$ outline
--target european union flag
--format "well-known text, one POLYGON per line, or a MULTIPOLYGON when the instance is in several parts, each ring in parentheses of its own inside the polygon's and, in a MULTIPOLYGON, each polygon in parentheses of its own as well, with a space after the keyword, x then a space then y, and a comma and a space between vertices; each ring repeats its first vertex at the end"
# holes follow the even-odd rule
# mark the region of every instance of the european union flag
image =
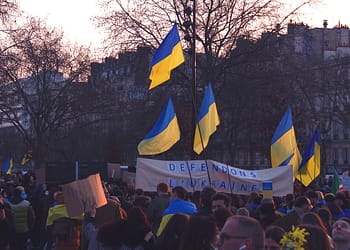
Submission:
POLYGON ((284 165, 292 165, 293 167, 294 177, 299 167, 301 155, 298 149, 293 125, 291 108, 289 106, 287 111, 280 122, 276 130, 272 139, 271 148, 271 157, 272 167, 276 167, 284 165))
POLYGON ((195 132, 193 150, 199 155, 206 147, 209 141, 210 136, 215 132, 217 127, 220 123, 219 115, 218 114, 216 105, 212 88, 210 81, 207 87, 200 109, 197 119, 197 123, 195 132))
POLYGON ((302 161, 298 169, 299 173, 295 176, 298 180, 302 182, 304 186, 308 186, 320 173, 320 139, 319 134, 317 129, 316 128, 312 138, 311 139, 304 152, 303 151, 302 161))
POLYGON ((160 46, 156 51, 152 60, 151 65, 150 79, 151 81, 149 88, 149 90, 161 84, 170 79, 170 75, 171 71, 180 65, 184 62, 184 57, 182 49, 179 35, 176 23, 171 30, 167 35, 160 45, 160 46))
POLYGON ((4 169, 3 167, 4 172, 6 172, 6 174, 10 174, 12 173, 13 163, 13 159, 11 155, 11 153, 6 160, 4 165, 4 169))
POLYGON ((166 151, 172 147, 180 138, 180 131, 177 118, 174 109, 171 97, 169 97, 167 103, 160 116, 158 120, 152 129, 144 138, 138 145, 138 151, 140 155, 153 155, 162 153, 166 151))

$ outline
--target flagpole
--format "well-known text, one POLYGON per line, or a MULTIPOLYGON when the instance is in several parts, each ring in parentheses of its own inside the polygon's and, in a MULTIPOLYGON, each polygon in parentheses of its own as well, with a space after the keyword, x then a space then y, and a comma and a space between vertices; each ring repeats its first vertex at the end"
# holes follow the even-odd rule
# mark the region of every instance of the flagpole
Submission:
MULTIPOLYGON (((197 109, 197 88, 196 67, 196 0, 193 0, 192 11, 192 35, 191 39, 192 53, 192 100, 193 104, 192 111, 192 125, 193 123, 196 128, 196 119, 198 114, 197 109)), ((211 179, 208 166, 207 160, 205 160, 207 173, 208 176, 209 186, 211 186, 211 179)), ((201 131, 200 126, 198 126, 199 130, 200 137, 203 150, 204 150, 204 145, 201 131)), ((192 137, 193 139, 194 137, 194 133, 192 137)), ((192 151, 192 147, 191 145, 191 149, 192 151)))

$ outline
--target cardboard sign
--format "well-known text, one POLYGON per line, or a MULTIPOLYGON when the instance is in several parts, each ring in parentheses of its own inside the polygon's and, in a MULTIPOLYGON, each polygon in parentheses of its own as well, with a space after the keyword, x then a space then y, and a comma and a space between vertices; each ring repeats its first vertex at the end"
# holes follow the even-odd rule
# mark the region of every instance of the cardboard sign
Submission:
POLYGON ((105 205, 107 202, 99 174, 95 174, 90 176, 87 178, 69 183, 62 186, 65 204, 66 204, 68 215, 71 217, 78 216, 87 210, 89 210, 93 207, 97 208, 105 205))

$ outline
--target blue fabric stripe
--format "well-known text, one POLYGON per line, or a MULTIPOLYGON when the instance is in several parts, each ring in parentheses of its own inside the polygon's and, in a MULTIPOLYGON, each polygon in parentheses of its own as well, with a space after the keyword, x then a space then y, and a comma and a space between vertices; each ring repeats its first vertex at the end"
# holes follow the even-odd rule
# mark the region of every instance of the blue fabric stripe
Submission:
POLYGON ((176 45, 176 44, 180 43, 180 39, 178 31, 177 26, 178 25, 174 24, 171 30, 167 35, 160 45, 158 49, 156 51, 153 57, 151 64, 151 68, 165 58, 172 54, 173 50, 173 49, 176 45))
POLYGON ((215 101, 212 88, 211 83, 209 82, 207 87, 205 93, 200 109, 200 111, 197 118, 197 123, 199 123, 199 122, 204 116, 208 114, 210 106, 213 104, 214 104, 215 101))
POLYGON ((147 139, 152 138, 156 136, 166 129, 170 123, 175 117, 175 113, 171 97, 169 97, 169 98, 166 105, 161 114, 161 115, 152 129, 144 138, 145 139, 147 139))
POLYGON ((298 169, 300 170, 315 154, 315 148, 316 142, 319 146, 320 144, 320 138, 319 136, 318 129, 316 128, 312 138, 311 139, 304 152, 302 157, 302 161, 298 169))
POLYGON ((287 111, 280 122, 278 126, 272 139, 272 145, 288 131, 293 128, 292 116, 291 109, 289 106, 287 111))

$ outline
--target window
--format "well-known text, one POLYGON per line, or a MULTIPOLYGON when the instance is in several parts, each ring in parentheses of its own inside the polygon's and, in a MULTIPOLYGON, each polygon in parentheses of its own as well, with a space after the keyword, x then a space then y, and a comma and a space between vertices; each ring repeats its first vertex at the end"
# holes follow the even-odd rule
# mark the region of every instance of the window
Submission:
POLYGON ((345 164, 348 163, 348 148, 343 148, 343 161, 345 164))
POLYGON ((338 150, 334 148, 332 151, 333 164, 334 163, 338 163, 338 150))

